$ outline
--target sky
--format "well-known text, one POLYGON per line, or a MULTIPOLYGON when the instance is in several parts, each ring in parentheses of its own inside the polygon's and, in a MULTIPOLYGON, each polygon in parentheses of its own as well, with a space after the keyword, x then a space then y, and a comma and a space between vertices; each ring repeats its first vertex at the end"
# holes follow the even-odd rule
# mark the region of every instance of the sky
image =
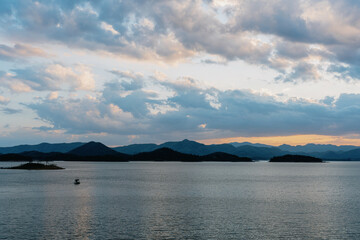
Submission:
POLYGON ((0 146, 11 146, 21 144, 36 144, 42 142, 76 142, 99 141, 111 146, 116 146, 137 143, 158 143, 190 139, 208 144, 246 141, 277 145, 286 143, 293 145, 310 143, 344 145, 360 145, 360 2, 355 0, 192 0, 130 0, 126 1, 68 0, 1 0, 0 5, 0 146))

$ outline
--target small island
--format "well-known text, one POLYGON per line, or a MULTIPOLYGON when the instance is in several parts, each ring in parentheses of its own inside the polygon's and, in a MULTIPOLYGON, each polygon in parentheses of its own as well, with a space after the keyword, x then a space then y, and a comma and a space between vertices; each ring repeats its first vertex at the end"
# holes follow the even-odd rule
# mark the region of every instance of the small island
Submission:
POLYGON ((30 170, 60 170, 65 169, 54 164, 47 165, 39 163, 26 163, 18 166, 13 167, 9 167, 1 168, 2 169, 13 169, 30 170))
POLYGON ((279 156, 271 158, 269 162, 293 162, 310 163, 321 163, 324 161, 321 159, 309 156, 301 155, 285 155, 283 156, 279 156))

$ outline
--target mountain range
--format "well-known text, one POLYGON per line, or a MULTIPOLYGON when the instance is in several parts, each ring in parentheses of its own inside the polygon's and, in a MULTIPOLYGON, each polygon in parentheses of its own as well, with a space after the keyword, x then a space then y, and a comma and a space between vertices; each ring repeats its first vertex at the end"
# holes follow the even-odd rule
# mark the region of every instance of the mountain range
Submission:
POLYGON ((19 153, 12 153, 0 154, 0 161, 52 161, 56 160, 69 161, 110 161, 114 162, 141 161, 176 161, 191 162, 214 161, 239 162, 252 162, 252 159, 244 157, 240 157, 230 154, 221 152, 217 152, 202 156, 190 154, 182 153, 179 152, 166 147, 160 148, 150 152, 143 152, 131 155, 117 152, 101 143, 95 142, 89 142, 78 147, 66 153, 54 152, 48 153, 36 151, 30 151, 19 153))
POLYGON ((54 144, 48 143, 43 143, 36 145, 22 145, 10 147, 0 147, 0 154, 10 154, 25 153, 21 155, 38 154, 45 153, 49 156, 64 156, 62 154, 69 156, 94 156, 116 156, 118 159, 120 155, 124 156, 132 156, 143 153, 149 152, 153 152, 159 149, 170 149, 176 152, 184 154, 200 156, 208 156, 215 153, 221 153, 228 154, 239 157, 247 157, 256 160, 266 160, 278 156, 282 156, 288 154, 294 154, 310 156, 328 160, 360 160, 360 147, 348 145, 341 146, 329 145, 311 144, 294 146, 286 145, 281 145, 277 147, 258 143, 254 144, 246 142, 242 143, 217 144, 207 145, 186 139, 182 141, 167 142, 160 144, 133 144, 125 146, 110 148, 100 143, 91 142, 87 143, 73 142, 75 143, 58 143, 54 144))

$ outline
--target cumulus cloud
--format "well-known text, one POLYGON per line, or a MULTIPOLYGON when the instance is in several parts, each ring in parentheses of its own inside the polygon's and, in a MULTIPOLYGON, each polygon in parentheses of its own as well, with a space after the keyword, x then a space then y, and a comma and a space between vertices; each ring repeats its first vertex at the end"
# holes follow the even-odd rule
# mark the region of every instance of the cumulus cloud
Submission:
POLYGON ((39 103, 34 103, 27 106, 35 110, 39 117, 44 120, 44 121, 53 125, 53 129, 62 129, 72 134, 100 133, 104 132, 107 133, 130 134, 136 131, 136 132, 141 131, 142 124, 129 113, 125 112, 114 104, 108 104, 92 99, 87 98, 83 99, 67 99, 60 98, 51 100, 46 99, 39 103))
POLYGON ((91 69, 83 65, 78 65, 74 67, 69 67, 59 64, 51 64, 46 66, 31 67, 20 69, 12 69, 11 72, 0 74, 0 84, 10 89, 15 92, 45 91, 68 90, 93 90, 95 87, 95 82, 91 69))
MULTIPOLYGON (((27 106, 35 111, 40 118, 49 123, 55 128, 64 130, 71 134, 104 133, 111 134, 138 135, 155 138, 168 135, 181 137, 189 133, 194 137, 205 136, 209 137, 260 136, 305 134, 339 135, 359 132, 360 108, 360 94, 341 94, 337 99, 329 97, 318 102, 295 98, 279 102, 275 96, 261 94, 243 90, 221 90, 213 88, 200 87, 195 79, 186 78, 179 82, 163 81, 154 81, 153 84, 157 84, 173 93, 163 98, 157 98, 162 93, 150 94, 143 88, 132 90, 124 90, 119 82, 106 83, 102 96, 96 99, 83 98, 75 99, 42 99, 27 106), (123 90, 127 93, 122 96, 118 92, 123 90), (155 108, 161 109, 164 111, 151 111, 155 108)), ((145 77, 150 81, 151 77, 145 77)))

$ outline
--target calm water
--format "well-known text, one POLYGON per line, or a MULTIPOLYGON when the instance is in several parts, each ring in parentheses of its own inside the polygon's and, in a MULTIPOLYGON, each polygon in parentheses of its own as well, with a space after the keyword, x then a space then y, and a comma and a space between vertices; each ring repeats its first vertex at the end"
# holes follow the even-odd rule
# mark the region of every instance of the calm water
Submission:
MULTIPOLYGON (((57 164, 67 168, 61 171, 0 170, 0 239, 198 239, 360 239, 360 162, 335 162, 320 164, 269 163, 265 162, 248 163, 103 163, 58 162, 57 164), (74 185, 73 181, 76 176, 81 179, 81 185, 74 185)), ((2 167, 16 163, 0 163, 2 167)))

